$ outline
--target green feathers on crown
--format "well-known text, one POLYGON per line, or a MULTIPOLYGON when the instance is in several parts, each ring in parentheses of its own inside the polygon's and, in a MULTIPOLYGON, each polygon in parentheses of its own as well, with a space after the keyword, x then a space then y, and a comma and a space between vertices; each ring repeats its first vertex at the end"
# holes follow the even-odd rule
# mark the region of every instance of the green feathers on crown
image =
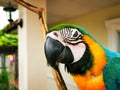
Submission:
POLYGON ((82 33, 85 35, 90 36, 92 38, 93 38, 85 29, 77 25, 71 24, 59 24, 61 25, 57 25, 53 27, 48 31, 50 32, 56 30, 60 30, 64 28, 73 28, 77 29, 82 33))

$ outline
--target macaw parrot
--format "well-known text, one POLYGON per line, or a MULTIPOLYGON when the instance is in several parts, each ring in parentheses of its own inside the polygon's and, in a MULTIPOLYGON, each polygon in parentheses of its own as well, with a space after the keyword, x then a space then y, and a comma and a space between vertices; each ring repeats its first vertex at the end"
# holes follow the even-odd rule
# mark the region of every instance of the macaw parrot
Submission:
POLYGON ((97 40, 91 35, 83 28, 79 26, 71 24, 61 24, 55 26, 49 30, 46 36, 45 47, 44 45, 45 54, 47 59, 48 65, 49 65, 55 69, 57 70, 58 68, 59 63, 61 63, 65 65, 65 70, 72 76, 74 81, 77 85, 80 90, 120 90, 120 54, 116 52, 111 51, 106 48, 97 40))

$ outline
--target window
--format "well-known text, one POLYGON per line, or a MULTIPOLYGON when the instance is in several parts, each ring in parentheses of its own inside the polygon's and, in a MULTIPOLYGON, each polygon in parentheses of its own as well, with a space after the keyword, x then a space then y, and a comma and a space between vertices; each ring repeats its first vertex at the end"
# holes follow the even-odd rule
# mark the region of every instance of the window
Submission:
POLYGON ((105 22, 108 33, 108 49, 118 52, 120 52, 120 18, 115 19, 109 20, 105 22))
POLYGON ((116 42, 118 42, 117 46, 117 50, 120 54, 120 31, 119 29, 117 33, 118 37, 118 41, 116 42))

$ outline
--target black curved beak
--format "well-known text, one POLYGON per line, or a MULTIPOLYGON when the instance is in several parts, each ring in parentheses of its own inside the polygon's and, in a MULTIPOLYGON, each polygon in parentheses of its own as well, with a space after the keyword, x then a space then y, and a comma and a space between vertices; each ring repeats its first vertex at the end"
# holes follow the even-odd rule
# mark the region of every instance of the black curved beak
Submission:
POLYGON ((50 37, 47 37, 44 48, 46 57, 47 59, 48 64, 50 64, 53 68, 57 68, 56 64, 57 66, 57 63, 56 63, 59 57, 59 56, 63 50, 64 48, 64 47, 59 41, 55 40, 50 37))
POLYGON ((55 40, 48 36, 46 40, 44 48, 46 57, 47 59, 48 64, 52 66, 52 67, 56 69, 58 66, 57 67, 58 63, 58 62, 66 64, 72 63, 73 61, 73 56, 71 50, 70 51, 69 47, 63 45, 57 40, 55 40))

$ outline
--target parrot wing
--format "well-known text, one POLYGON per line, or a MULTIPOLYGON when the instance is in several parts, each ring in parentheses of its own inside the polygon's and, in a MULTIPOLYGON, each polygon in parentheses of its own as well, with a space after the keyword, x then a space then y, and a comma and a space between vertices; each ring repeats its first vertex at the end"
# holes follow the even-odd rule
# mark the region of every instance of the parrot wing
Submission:
POLYGON ((120 54, 115 52, 109 51, 107 51, 107 54, 108 62, 105 67, 103 72, 104 80, 106 85, 106 89, 109 90, 120 90, 120 54))

